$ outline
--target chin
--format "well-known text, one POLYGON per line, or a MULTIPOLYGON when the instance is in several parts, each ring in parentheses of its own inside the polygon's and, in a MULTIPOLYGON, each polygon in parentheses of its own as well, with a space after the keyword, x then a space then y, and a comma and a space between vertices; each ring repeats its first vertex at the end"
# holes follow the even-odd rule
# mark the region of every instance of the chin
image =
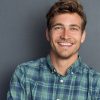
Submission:
POLYGON ((60 53, 56 53, 59 58, 64 59, 68 59, 74 57, 76 57, 78 54, 78 52, 68 53, 64 53, 58 52, 60 53))
POLYGON ((67 59, 71 57, 71 55, 68 55, 64 54, 66 55, 62 54, 57 54, 58 57, 62 59, 67 59))

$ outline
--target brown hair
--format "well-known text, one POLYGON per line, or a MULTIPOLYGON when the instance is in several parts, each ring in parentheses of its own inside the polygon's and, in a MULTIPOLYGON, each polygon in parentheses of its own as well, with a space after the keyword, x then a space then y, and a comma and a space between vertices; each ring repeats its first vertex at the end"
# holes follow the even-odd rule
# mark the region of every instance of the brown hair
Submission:
POLYGON ((47 27, 49 31, 51 28, 51 23, 52 25, 51 21, 53 17, 60 14, 69 13, 77 13, 82 19, 83 20, 82 25, 82 31, 86 30, 85 29, 85 28, 87 21, 86 16, 83 10, 83 6, 76 0, 60 0, 54 4, 50 9, 46 16, 47 20, 47 27))

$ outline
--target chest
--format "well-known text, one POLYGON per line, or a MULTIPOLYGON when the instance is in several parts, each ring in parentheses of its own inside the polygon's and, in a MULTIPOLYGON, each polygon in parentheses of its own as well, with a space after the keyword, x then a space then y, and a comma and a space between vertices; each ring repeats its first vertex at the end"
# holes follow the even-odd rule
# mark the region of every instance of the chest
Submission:
POLYGON ((31 82, 27 84, 26 85, 27 93, 26 93, 29 99, 30 97, 31 99, 32 100, 92 100, 91 97, 92 94, 89 88, 90 88, 89 79, 84 77, 85 76, 80 76, 82 75, 78 76, 73 74, 69 75, 67 77, 63 77, 55 75, 49 76, 40 76, 38 80, 35 81, 34 79, 33 82, 31 82))

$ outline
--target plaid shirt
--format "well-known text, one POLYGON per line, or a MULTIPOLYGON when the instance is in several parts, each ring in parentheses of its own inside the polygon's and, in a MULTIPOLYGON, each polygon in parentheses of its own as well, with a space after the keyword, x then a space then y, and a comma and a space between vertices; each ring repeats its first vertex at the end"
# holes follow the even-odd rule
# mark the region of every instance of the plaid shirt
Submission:
POLYGON ((24 63, 18 66, 11 80, 10 84, 10 88, 7 95, 7 100, 100 100, 100 74, 95 71, 87 66, 86 64, 82 63, 80 57, 79 58, 69 69, 66 73, 65 77, 59 74, 58 74, 52 65, 50 61, 50 57, 49 56, 45 58, 41 58, 35 61, 31 61, 26 63, 24 63))

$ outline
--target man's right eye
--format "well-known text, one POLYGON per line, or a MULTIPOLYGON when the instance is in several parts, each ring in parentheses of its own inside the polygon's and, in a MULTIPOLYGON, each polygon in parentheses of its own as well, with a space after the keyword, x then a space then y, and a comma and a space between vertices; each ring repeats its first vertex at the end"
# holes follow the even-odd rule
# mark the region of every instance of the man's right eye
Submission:
POLYGON ((56 30, 62 29, 62 27, 60 26, 54 26, 53 29, 56 30))

